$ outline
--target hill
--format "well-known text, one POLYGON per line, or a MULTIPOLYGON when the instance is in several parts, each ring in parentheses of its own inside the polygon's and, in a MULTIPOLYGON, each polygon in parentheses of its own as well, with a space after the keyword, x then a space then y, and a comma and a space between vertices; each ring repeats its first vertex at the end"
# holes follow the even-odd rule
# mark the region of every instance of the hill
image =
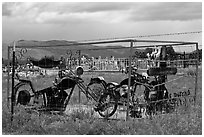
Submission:
MULTIPOLYGON (((62 56, 68 56, 67 53, 69 50, 73 50, 74 55, 76 51, 82 49, 81 54, 84 55, 91 57, 97 57, 101 56, 102 58, 106 57, 110 57, 113 56, 117 58, 128 57, 129 55, 129 49, 118 49, 122 47, 122 45, 114 45, 106 46, 101 44, 100 46, 92 45, 81 45, 67 46, 63 46, 75 43, 77 42, 71 41, 60 40, 40 41, 36 41, 20 40, 18 43, 18 45, 23 46, 28 46, 32 47, 39 46, 45 46, 44 48, 36 48, 30 49, 32 48, 27 48, 27 53, 24 55, 27 57, 31 56, 32 57, 38 59, 39 59, 45 56, 53 56, 57 59, 61 57, 62 56), (49 46, 51 45, 55 45, 55 47, 51 47, 47 48, 46 46, 49 46), (99 48, 101 49, 99 50, 95 50, 99 48)), ((9 44, 7 43, 2 43, 2 56, 3 58, 7 58, 7 49, 9 44)))
MULTIPOLYGON (((70 44, 76 44, 78 43, 74 41, 56 40, 43 41, 25 40, 20 40, 17 45, 24 46, 30 46, 31 48, 27 48, 27 51, 25 55, 24 53, 25 58, 31 57, 36 59, 40 59, 46 56, 52 56, 57 60, 62 56, 66 58, 69 57, 68 52, 72 51, 73 55, 75 55, 77 50, 81 50, 81 55, 84 55, 90 57, 97 57, 101 56, 102 58, 114 56, 116 58, 127 58, 129 55, 129 49, 127 48, 121 48, 125 46, 117 44, 113 45, 114 44, 106 45, 101 44, 99 45, 71 45, 70 47, 70 44), (43 48, 32 48, 35 47, 36 46, 46 46, 43 48), (53 45, 56 47, 47 47, 50 46, 53 45), (101 50, 96 50, 99 49, 101 50)), ((134 56, 136 51, 138 56, 146 56, 146 53, 153 49, 147 48, 145 49, 134 49, 133 54, 134 56)), ((7 49, 9 44, 3 42, 2 45, 2 57, 4 60, 7 59, 7 49)), ((200 57, 202 54, 202 50, 199 50, 200 57)), ((191 51, 193 52, 187 54, 191 54, 195 53, 195 51, 191 51)), ((184 54, 182 53, 174 52, 177 54, 184 54)))

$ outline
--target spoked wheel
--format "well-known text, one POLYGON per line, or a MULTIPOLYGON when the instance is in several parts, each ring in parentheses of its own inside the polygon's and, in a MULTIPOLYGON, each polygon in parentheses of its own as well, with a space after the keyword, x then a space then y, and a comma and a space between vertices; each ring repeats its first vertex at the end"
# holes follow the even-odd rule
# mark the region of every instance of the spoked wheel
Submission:
POLYGON ((96 83, 93 83, 89 84, 87 90, 88 88, 89 93, 91 94, 94 99, 94 100, 99 101, 100 97, 104 92, 105 94, 106 88, 104 84, 95 82, 96 83))
POLYGON ((136 85, 133 87, 134 89, 131 93, 131 100, 134 102, 141 103, 145 103, 145 99, 149 96, 147 96, 148 92, 147 94, 148 90, 144 85, 136 85))
POLYGON ((109 93, 105 93, 107 94, 102 95, 100 99, 99 100, 98 110, 97 110, 100 116, 107 118, 110 117, 116 112, 118 104, 117 102, 118 102, 116 97, 109 93))
POLYGON ((150 114, 148 114, 149 106, 147 104, 147 100, 149 96, 148 97, 149 90, 145 85, 141 84, 142 85, 136 84, 133 87, 133 91, 132 89, 130 96, 131 94, 130 98, 131 102, 130 109, 130 116, 136 118, 144 118, 148 115, 150 114))

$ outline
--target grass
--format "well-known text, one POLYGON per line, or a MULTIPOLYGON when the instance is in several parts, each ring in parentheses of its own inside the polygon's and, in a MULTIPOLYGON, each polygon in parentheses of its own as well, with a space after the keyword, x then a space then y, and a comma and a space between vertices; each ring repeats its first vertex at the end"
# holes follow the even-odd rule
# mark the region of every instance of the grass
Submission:
MULTIPOLYGON (((98 119, 93 117, 93 112, 89 112, 84 110, 78 110, 73 112, 66 115, 50 114, 40 113, 32 111, 30 112, 20 107, 15 115, 14 114, 12 125, 10 119, 10 113, 6 105, 6 81, 4 76, 2 80, 2 134, 7 135, 69 135, 135 135, 202 135, 202 85, 201 70, 199 70, 198 90, 197 97, 197 102, 195 106, 190 107, 187 111, 169 114, 167 115, 157 115, 152 118, 142 119, 132 119, 128 121, 119 120, 110 120, 98 119)), ((168 84, 168 89, 171 89, 170 92, 174 92, 178 91, 183 90, 185 86, 192 87, 194 83, 194 77, 190 76, 179 80, 173 84, 168 84)), ((49 86, 52 84, 53 77, 48 78, 44 78, 36 80, 33 86, 39 89, 49 86)), ((100 76, 103 76, 108 82, 113 81, 119 82, 127 76, 119 74, 100 74, 100 76)), ((74 98, 72 98, 70 103, 74 104, 78 103, 77 96, 78 98, 78 92, 74 92, 74 98)), ((84 74, 83 78, 87 84, 90 78, 90 74, 84 74)), ((87 100, 82 96, 82 102, 87 100)), ((169 79, 175 79, 172 75, 169 79)), ((96 73, 91 75, 97 75, 96 73)))
MULTIPOLYGON (((91 135, 119 135, 123 134, 126 135, 130 134, 135 135, 163 135, 161 134, 170 135, 198 135, 202 134, 202 119, 200 114, 198 114, 202 112, 196 112, 188 114, 174 114, 166 116, 156 116, 152 119, 137 119, 129 121, 109 121, 100 119, 96 119, 86 112, 83 111, 79 112, 74 112, 70 115, 66 116, 58 115, 39 114, 33 113, 26 113, 25 111, 21 111, 20 113, 14 116, 13 125, 10 125, 9 119, 9 115, 3 115, 6 113, 2 113, 4 118, 2 122, 3 128, 3 134, 24 135, 38 135, 47 134, 52 135, 61 134, 59 135, 65 134, 84 135, 82 134, 91 135)), ((197 111, 197 108, 193 108, 193 109, 197 111)))

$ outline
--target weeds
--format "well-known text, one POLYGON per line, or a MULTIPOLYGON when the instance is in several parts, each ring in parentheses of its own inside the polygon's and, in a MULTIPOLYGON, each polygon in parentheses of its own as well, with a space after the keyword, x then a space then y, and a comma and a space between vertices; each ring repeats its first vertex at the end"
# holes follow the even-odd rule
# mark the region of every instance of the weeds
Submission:
POLYGON ((89 112, 83 111, 73 111, 69 116, 65 115, 55 115, 26 113, 23 109, 17 113, 14 117, 12 125, 11 126, 10 117, 4 110, 3 115, 4 119, 2 119, 2 124, 3 134, 12 134, 17 135, 21 134, 26 135, 30 134, 31 135, 40 135, 45 134, 54 135, 63 135, 67 134, 80 135, 86 134, 87 135, 131 135, 159 135, 163 134, 170 135, 186 135, 184 134, 193 135, 198 135, 202 134, 202 115, 199 107, 193 107, 191 113, 187 114, 181 114, 177 113, 166 115, 161 115, 155 116, 151 119, 137 119, 126 121, 118 121, 98 119, 94 118, 89 112))
MULTIPOLYGON (((80 109, 81 110, 75 110, 65 115, 38 113, 30 113, 23 108, 19 107, 19 108, 14 115, 12 125, 10 119, 11 115, 6 105, 6 84, 2 83, 3 88, 2 89, 2 134, 6 135, 10 134, 15 135, 67 135, 163 135, 201 135, 202 133, 202 88, 201 84, 203 79, 200 76, 198 81, 199 85, 198 88, 197 101, 196 106, 192 106, 186 113, 175 113, 164 115, 159 115, 155 116, 151 119, 135 119, 127 121, 122 121, 106 120, 94 118, 94 112, 80 109)), ((172 88, 172 91, 177 91, 180 87, 179 88, 180 83, 184 83, 182 86, 185 86, 185 83, 190 87, 193 83, 187 79, 185 80, 181 79, 179 82, 177 88, 177 82, 174 87, 170 84, 168 88, 172 88)), ((78 95, 75 92, 75 98, 73 99, 73 103, 77 103, 76 102, 78 95)), ((112 81, 116 81, 116 79, 122 78, 120 76, 108 80, 112 81)), ((88 77, 84 79, 88 82, 88 77)), ((47 85, 42 85, 40 86, 44 87, 47 85)), ((83 99, 82 102, 87 100, 83 99)))

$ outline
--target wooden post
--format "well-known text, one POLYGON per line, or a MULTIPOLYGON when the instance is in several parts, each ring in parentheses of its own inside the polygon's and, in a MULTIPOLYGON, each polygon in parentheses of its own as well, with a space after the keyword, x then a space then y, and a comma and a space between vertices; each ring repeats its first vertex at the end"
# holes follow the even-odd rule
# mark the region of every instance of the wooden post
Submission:
POLYGON ((128 86, 127 99, 127 103, 126 107, 127 105, 126 116, 126 122, 129 118, 129 105, 130 93, 131 79, 131 73, 132 67, 131 69, 132 57, 132 53, 133 45, 133 41, 131 41, 130 44, 130 51, 129 62, 128 67, 129 65, 128 79, 128 86))
POLYGON ((198 79, 198 68, 199 58, 199 54, 198 43, 196 43, 196 50, 197 56, 196 67, 196 71, 195 84, 195 90, 194 101, 194 105, 196 105, 196 99, 197 93, 198 79))
POLYGON ((184 50, 184 54, 183 52, 184 56, 183 61, 183 68, 184 68, 188 67, 186 65, 186 54, 184 50))

